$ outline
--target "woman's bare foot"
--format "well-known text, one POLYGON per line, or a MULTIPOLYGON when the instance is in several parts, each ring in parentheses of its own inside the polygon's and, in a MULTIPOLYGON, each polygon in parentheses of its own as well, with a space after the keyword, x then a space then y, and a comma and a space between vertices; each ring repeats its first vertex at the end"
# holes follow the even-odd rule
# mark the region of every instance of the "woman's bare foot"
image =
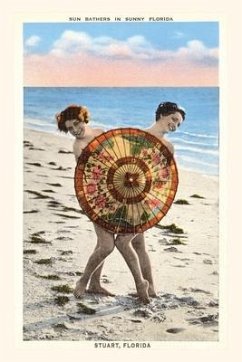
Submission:
POLYGON ((136 286, 139 299, 145 304, 151 303, 150 302, 148 291, 149 287, 149 282, 147 280, 143 280, 145 281, 138 285, 136 285, 136 286))
POLYGON ((76 288, 75 288, 73 293, 76 298, 79 298, 85 293, 86 283, 84 283, 81 279, 79 280, 78 280, 76 284, 76 288))
POLYGON ((107 290, 100 285, 96 285, 98 286, 89 286, 88 290, 87 288, 87 293, 94 294, 99 294, 107 296, 114 296, 116 295, 112 293, 107 290))
MULTIPOLYGON (((153 297, 152 298, 158 297, 158 296, 155 291, 155 290, 150 288, 149 287, 148 292, 149 297, 153 297)), ((129 293, 128 294, 133 297, 138 297, 138 293, 136 292, 131 293, 133 292, 129 293)))
POLYGON ((155 291, 154 286, 153 286, 149 284, 149 287, 148 292, 149 296, 153 298, 157 297, 157 295, 155 291))

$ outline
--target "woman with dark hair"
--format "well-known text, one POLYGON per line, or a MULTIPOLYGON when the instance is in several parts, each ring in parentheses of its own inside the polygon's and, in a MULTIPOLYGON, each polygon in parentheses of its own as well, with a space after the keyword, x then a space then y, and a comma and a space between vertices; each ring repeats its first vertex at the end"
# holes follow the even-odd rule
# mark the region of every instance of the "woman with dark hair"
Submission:
POLYGON ((174 148, 172 144, 164 138, 164 135, 170 132, 175 132, 177 129, 185 119, 186 114, 184 109, 175 103, 169 102, 165 102, 159 104, 156 110, 155 115, 155 123, 150 127, 144 130, 154 135, 158 138, 165 144, 172 154, 174 153, 174 148))
MULTIPOLYGON (((139 294, 136 282, 136 287, 140 298, 145 303, 149 303, 149 297, 155 297, 156 295, 153 279, 151 265, 149 256, 145 248, 144 233, 139 233, 133 238, 129 235, 119 234, 116 238, 115 244, 124 258, 136 281, 136 277, 141 273, 142 276, 145 282, 148 282, 148 286, 145 293, 145 284, 143 281, 143 293, 142 298, 139 294)), ((144 130, 159 138, 169 150, 172 156, 174 152, 174 147, 169 141, 164 138, 164 135, 169 132, 175 132, 177 129, 185 119, 185 110, 177 105, 176 103, 167 102, 159 104, 155 113, 155 118, 156 122, 150 127, 144 130)))
POLYGON ((178 113, 177 112, 181 114, 183 122, 185 119, 185 112, 184 108, 180 107, 175 103, 169 102, 163 102, 165 103, 161 103, 158 105, 155 115, 156 113, 156 121, 159 120, 160 116, 168 116, 174 114, 178 113))

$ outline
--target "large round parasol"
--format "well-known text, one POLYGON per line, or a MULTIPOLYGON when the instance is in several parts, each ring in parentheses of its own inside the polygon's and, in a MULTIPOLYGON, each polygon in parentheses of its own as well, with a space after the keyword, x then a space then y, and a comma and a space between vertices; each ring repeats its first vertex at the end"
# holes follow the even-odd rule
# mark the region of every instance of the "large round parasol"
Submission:
POLYGON ((140 233, 157 224, 167 213, 174 199, 178 184, 178 176, 176 164, 172 155, 165 145, 156 137, 147 132, 133 128, 120 128, 105 132, 92 140, 84 149, 79 157, 75 172, 75 189, 77 198, 81 207, 91 220, 104 228, 114 233, 140 233))

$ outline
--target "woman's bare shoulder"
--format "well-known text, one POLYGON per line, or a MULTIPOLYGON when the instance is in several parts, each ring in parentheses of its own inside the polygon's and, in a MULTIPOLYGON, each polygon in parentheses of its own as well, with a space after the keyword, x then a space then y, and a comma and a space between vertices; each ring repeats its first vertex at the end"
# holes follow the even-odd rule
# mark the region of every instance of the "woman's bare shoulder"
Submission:
POLYGON ((93 134, 94 136, 98 136, 98 135, 103 133, 104 131, 104 129, 100 128, 94 128, 93 130, 93 134))
POLYGON ((174 147, 172 143, 163 137, 161 138, 160 138, 163 143, 168 149, 173 155, 174 153, 174 147))

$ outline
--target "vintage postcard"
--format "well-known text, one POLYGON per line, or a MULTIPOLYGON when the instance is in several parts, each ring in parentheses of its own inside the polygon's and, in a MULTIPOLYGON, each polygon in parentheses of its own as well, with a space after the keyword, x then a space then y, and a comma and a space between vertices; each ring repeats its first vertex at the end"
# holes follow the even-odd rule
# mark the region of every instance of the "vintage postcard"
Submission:
POLYGON ((17 157, 16 172, 22 175, 22 189, 15 185, 16 214, 22 216, 15 218, 15 251, 16 267, 14 292, 16 296, 15 326, 15 350, 37 349, 59 346, 64 350, 58 354, 61 361, 67 348, 74 353, 87 350, 104 354, 118 351, 127 354, 133 350, 151 355, 159 349, 172 359, 178 357, 177 351, 185 346, 192 358, 199 349, 214 348, 219 354, 226 344, 226 286, 226 242, 225 207, 226 123, 225 116, 228 112, 225 100, 227 94, 225 70, 226 58, 225 13, 161 11, 156 7, 135 12, 131 10, 96 11, 88 9, 52 13, 16 12, 14 33, 15 51, 15 128, 17 157), (159 158, 159 141, 168 151, 159 158), (120 128, 127 131, 120 139, 120 128), (112 130, 118 130, 118 141, 112 130), (160 161, 163 166, 157 172, 160 161))

